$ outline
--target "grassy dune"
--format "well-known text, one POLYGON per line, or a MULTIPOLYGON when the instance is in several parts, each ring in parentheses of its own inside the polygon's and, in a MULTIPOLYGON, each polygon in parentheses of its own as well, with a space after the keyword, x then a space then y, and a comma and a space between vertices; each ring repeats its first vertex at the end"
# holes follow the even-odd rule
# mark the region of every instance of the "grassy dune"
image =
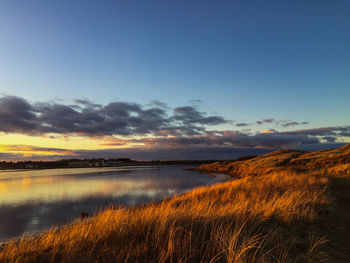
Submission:
POLYGON ((199 169, 216 171, 220 168, 225 172, 242 178, 222 184, 209 187, 198 188, 188 193, 162 202, 129 209, 121 208, 105 210, 93 218, 35 235, 12 241, 0 254, 0 262, 243 262, 316 262, 327 257, 321 249, 326 241, 322 227, 322 215, 328 212, 331 200, 327 191, 330 173, 339 174, 348 173, 350 146, 336 150, 307 153, 291 151, 283 151, 244 161, 220 163, 203 166, 199 169), (242 172, 238 175, 231 172, 236 169, 242 172), (253 170, 249 165, 255 165, 253 170))
POLYGON ((342 176, 350 175, 350 144, 336 149, 311 152, 307 152, 292 150, 281 150, 247 160, 239 161, 229 161, 219 162, 203 165, 202 165, 197 169, 200 170, 227 174, 235 177, 242 178, 247 176, 266 175, 270 173, 288 172, 314 174, 342 176))

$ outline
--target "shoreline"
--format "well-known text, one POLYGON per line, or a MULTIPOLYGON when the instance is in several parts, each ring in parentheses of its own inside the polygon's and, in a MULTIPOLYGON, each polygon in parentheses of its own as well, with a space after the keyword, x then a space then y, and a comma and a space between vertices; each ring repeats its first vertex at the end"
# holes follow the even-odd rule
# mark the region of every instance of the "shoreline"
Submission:
POLYGON ((217 162, 217 160, 169 160, 159 161, 161 160, 153 161, 138 161, 124 162, 116 164, 108 164, 107 161, 101 161, 98 163, 94 163, 87 165, 84 164, 85 160, 78 160, 76 165, 69 164, 69 160, 62 160, 53 162, 47 161, 43 162, 39 161, 35 161, 25 162, 19 161, 14 163, 4 162, 9 164, 0 163, 0 171, 32 170, 55 169, 62 169, 85 168, 112 168, 134 166, 152 166, 175 165, 199 165, 208 163, 217 162), (61 165, 56 165, 60 162, 65 162, 61 165), (11 164, 13 167, 9 167, 11 164), (51 164, 54 163, 54 165, 51 164))
MULTIPOLYGON (((330 235, 330 246, 326 243, 325 235, 336 233, 328 227, 330 222, 326 220, 328 214, 332 215, 333 223, 341 227, 347 218, 339 222, 339 216, 334 216, 335 199, 330 189, 333 179, 345 175, 350 188, 350 145, 333 150, 304 153, 293 151, 280 151, 243 161, 214 163, 199 168, 208 172, 219 171, 229 171, 228 175, 234 176, 239 178, 211 186, 199 187, 181 195, 171 197, 165 200, 132 208, 119 208, 107 209, 88 220, 84 220, 55 229, 26 237, 20 241, 10 242, 0 254, 0 259, 10 262, 17 260, 37 262, 39 258, 53 258, 68 262, 83 262, 99 260, 105 262, 122 262, 126 258, 132 262, 146 261, 151 262, 170 261, 179 262, 184 256, 194 262, 209 262, 215 260, 225 262, 230 258, 238 262, 260 261, 265 262, 315 262, 343 252, 331 244, 347 244, 336 240, 330 235)), ((341 206, 336 212, 341 214, 345 207, 341 206)), ((340 254, 346 260, 350 258, 345 254, 340 254)))
MULTIPOLYGON (((164 201, 168 201, 175 196, 180 196, 185 194, 199 187, 204 187, 203 185, 199 185, 195 187, 187 190, 187 191, 179 193, 175 193, 170 196, 167 196, 159 200, 155 200, 143 201, 139 204, 129 206, 125 204, 114 203, 110 203, 95 208, 93 212, 87 211, 89 214, 89 218, 93 218, 96 214, 104 210, 112 208, 118 208, 133 209, 141 207, 148 205, 157 204, 164 201)), ((57 223, 53 223, 52 226, 44 226, 40 224, 37 231, 29 232, 24 233, 17 236, 9 237, 5 237, 5 239, 0 239, 0 246, 4 246, 8 244, 12 240, 17 240, 21 239, 23 235, 29 236, 27 235, 38 234, 43 233, 49 231, 53 227, 63 227, 68 224, 79 223, 80 219, 79 213, 85 212, 85 210, 82 210, 76 214, 72 214, 72 218, 65 222, 57 223)), ((135 169, 143 168, 147 169, 150 165, 146 166, 134 166, 112 167, 92 167, 97 170, 103 169, 103 171, 107 172, 111 169, 112 170, 125 167, 131 168, 135 167, 135 169)), ((175 168, 181 170, 188 170, 192 172, 200 173, 201 176, 207 176, 217 178, 214 176, 210 173, 194 171, 187 167, 193 165, 186 165, 178 164, 179 168, 175 168)), ((213 185, 219 184, 231 179, 231 176, 221 176, 218 180, 208 181, 208 186, 213 185)), ((167 167, 171 167, 166 169, 170 169, 176 165, 168 165, 164 164, 160 166, 158 165, 153 165, 151 166, 167 167)), ((46 169, 42 169, 36 170, 30 169, 28 170, 20 170, 23 171, 28 171, 33 172, 42 170, 46 169)), ((83 175, 84 174, 89 172, 86 170, 82 170, 83 175)), ((19 170, 11 170, 11 172, 15 172, 19 170)), ((81 169, 87 169, 85 168, 78 168, 81 169)), ((90 172, 95 172, 94 170, 90 172)))

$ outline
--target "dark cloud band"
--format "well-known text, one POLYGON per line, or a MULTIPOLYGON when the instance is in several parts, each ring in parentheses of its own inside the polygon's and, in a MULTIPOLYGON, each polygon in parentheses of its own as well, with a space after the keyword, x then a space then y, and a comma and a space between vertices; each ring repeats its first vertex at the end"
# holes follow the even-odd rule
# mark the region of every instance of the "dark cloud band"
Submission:
POLYGON ((11 96, 0 97, 0 131, 8 133, 41 134, 49 133, 66 134, 79 134, 87 136, 106 135, 138 135, 161 134, 162 130, 171 130, 174 134, 181 135, 189 135, 198 134, 204 131, 206 126, 222 124, 227 121, 219 116, 209 116, 203 112, 199 112, 196 108, 191 106, 177 107, 172 112, 167 109, 165 104, 158 102, 146 107, 136 103, 120 102, 112 102, 106 105, 95 104, 87 100, 75 100, 76 105, 67 105, 59 103, 51 103, 47 102, 35 103, 30 103, 22 98, 11 96))
MULTIPOLYGON (((110 147, 125 145, 140 145, 146 149, 186 149, 194 151, 205 149, 241 148, 268 149, 291 148, 302 148, 308 145, 320 145, 341 143, 343 138, 350 138, 350 126, 326 127, 281 132, 271 129, 264 132, 251 133, 248 129, 239 131, 229 130, 222 131, 208 130, 208 127, 231 122, 220 116, 212 116, 198 110, 197 106, 184 106, 171 109, 164 103, 155 101, 148 105, 126 102, 112 102, 105 105, 97 104, 87 100, 76 100, 74 105, 67 105, 60 102, 49 102, 31 103, 22 98, 11 96, 0 97, 0 132, 9 133, 18 133, 32 135, 56 134, 67 136, 74 134, 95 138, 101 137, 102 146, 110 147), (108 140, 103 139, 108 136, 108 140)), ((260 120, 256 123, 272 124, 281 123, 282 126, 287 127, 306 124, 305 122, 285 121, 279 121, 271 118, 260 120)), ((233 124, 234 127, 244 127, 252 124, 244 122, 233 124)), ((56 154, 63 153, 58 149, 53 149, 56 154)), ((51 152, 50 148, 44 150, 51 152)), ((39 151, 33 148, 33 152, 39 151)))

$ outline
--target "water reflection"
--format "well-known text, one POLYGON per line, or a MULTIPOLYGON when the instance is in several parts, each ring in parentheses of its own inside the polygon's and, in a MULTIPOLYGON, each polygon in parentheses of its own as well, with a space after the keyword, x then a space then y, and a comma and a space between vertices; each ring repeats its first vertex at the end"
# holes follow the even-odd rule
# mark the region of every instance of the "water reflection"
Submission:
POLYGON ((92 214, 97 210, 112 204, 119 204, 130 206, 160 200, 175 194, 179 194, 198 186, 211 184, 226 180, 226 176, 211 177, 201 173, 183 170, 191 166, 150 166, 144 167, 104 168, 59 169, 32 171, 0 171, 0 240, 18 236, 24 233, 30 233, 42 230, 56 224, 67 223, 77 218, 82 211, 92 214))

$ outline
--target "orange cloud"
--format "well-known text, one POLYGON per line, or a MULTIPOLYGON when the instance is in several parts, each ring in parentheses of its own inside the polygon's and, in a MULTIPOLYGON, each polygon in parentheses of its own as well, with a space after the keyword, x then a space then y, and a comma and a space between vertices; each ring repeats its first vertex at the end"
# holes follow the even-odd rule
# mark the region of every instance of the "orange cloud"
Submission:
POLYGON ((0 145, 0 152, 6 153, 10 153, 21 154, 25 157, 30 157, 34 155, 65 155, 69 154, 74 155, 74 151, 60 149, 48 148, 43 148, 25 145, 0 145))
POLYGON ((267 134, 271 134, 275 133, 275 130, 266 129, 260 133, 267 134))

